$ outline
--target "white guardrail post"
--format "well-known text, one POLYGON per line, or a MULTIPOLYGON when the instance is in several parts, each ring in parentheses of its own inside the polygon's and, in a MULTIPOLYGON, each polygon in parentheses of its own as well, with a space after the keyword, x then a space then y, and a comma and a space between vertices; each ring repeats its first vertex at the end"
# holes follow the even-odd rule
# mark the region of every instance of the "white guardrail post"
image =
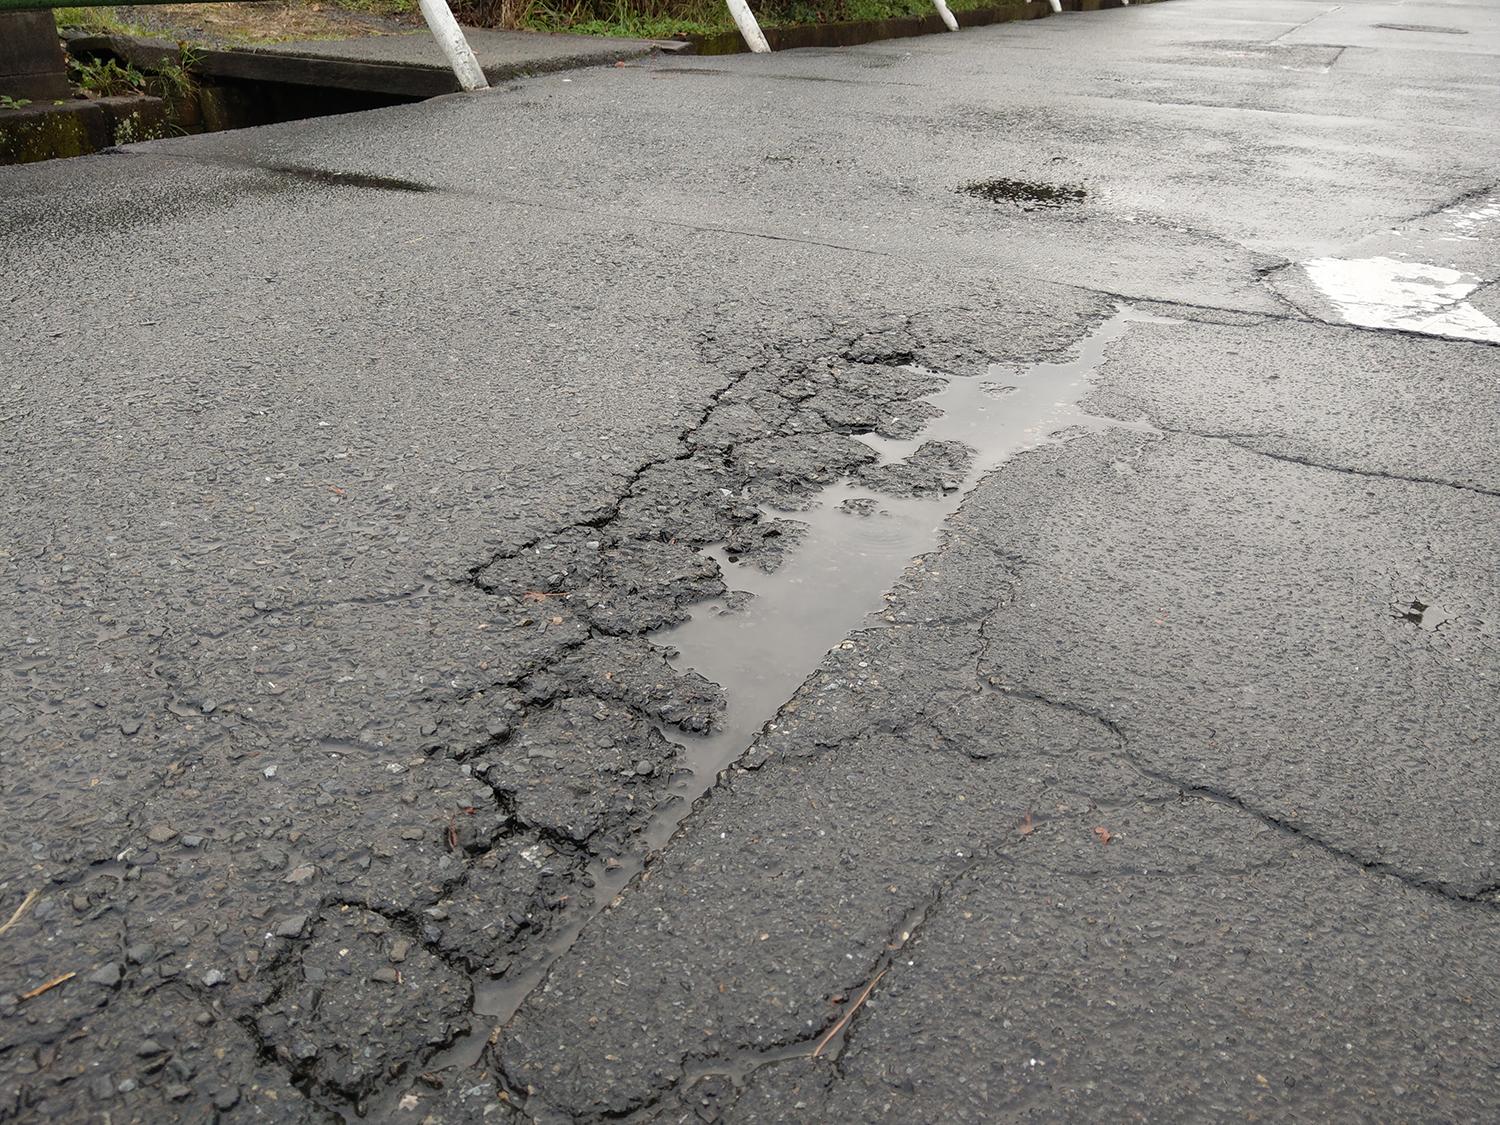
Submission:
POLYGON ((754 53, 770 53, 771 49, 762 32, 754 15, 751 11, 746 0, 727 0, 727 6, 748 48, 754 53))
POLYGON ((945 26, 951 31, 955 32, 959 30, 959 26, 953 14, 945 0, 933 0, 935 6, 945 26))
POLYGON ((462 89, 469 92, 488 88, 488 83, 478 61, 445 0, 419 0, 420 10, 439 47, 449 63, 462 89))

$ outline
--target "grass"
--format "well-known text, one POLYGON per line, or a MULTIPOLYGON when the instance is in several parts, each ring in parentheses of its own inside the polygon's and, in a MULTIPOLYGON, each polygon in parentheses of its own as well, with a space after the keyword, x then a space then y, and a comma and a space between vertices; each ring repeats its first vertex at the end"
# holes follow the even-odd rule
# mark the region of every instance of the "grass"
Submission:
POLYGON ((54 9, 55 22, 59 28, 90 31, 106 34, 121 34, 140 35, 149 34, 145 29, 122 18, 114 7, 66 7, 54 9))
POLYGON ((153 70, 143 71, 130 64, 124 64, 113 58, 68 58, 70 79, 78 90, 91 97, 107 97, 138 94, 152 94, 174 104, 189 101, 196 96, 196 86, 192 71, 195 61, 193 49, 183 46, 177 59, 164 62, 153 70))
MULTIPOLYGON (((711 35, 736 29, 723 0, 571 0, 558 3, 547 0, 470 0, 459 9, 460 16, 500 26, 524 27, 534 30, 663 40, 679 35, 711 35), (524 3, 525 11, 496 12, 501 6, 512 8, 524 3)), ((931 16, 937 11, 930 0, 776 0, 751 4, 762 27, 767 28, 931 16)), ((949 0, 949 7, 957 13, 994 6, 994 0, 949 0)))
MULTIPOLYGON (((420 26, 417 0, 284 0, 279 4, 227 4, 178 9, 73 7, 55 10, 58 26, 91 31, 192 41, 215 38, 248 43, 347 34, 368 34, 370 20, 420 26), (200 27, 210 35, 194 33, 200 27)), ((449 0, 460 21, 468 25, 663 40, 682 35, 710 35, 736 30, 723 0, 449 0)), ((750 0, 758 20, 766 28, 930 16, 936 12, 930 0, 750 0)), ((993 6, 996 0, 949 0, 949 7, 959 13, 993 6)))
POLYGON ((278 3, 253 2, 104 7, 76 7, 55 9, 58 28, 200 43, 256 44, 293 39, 341 38, 415 29, 421 26, 417 0, 282 0, 278 3))

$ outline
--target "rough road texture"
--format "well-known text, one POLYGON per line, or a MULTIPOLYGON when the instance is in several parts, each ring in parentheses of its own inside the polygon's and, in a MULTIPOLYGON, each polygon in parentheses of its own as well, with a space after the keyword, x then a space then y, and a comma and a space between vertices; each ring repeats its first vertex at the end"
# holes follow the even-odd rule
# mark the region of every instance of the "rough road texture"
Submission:
MULTIPOLYGON (((371 114, 170 142, 0 174, 5 344, 0 439, 7 530, 0 859, 0 1121, 709 1120, 1491 1120, 1500 1113, 1497 599, 1497 347, 1351 326, 1294 280, 1306 258, 1404 253, 1495 279, 1497 230, 1468 216, 1495 193, 1497 17, 1484 4, 1180 1, 835 52, 655 61, 371 114), (735 688, 672 665, 650 634, 797 554, 803 509, 845 478, 880 499, 940 496, 970 462, 967 449, 921 438, 940 379, 1064 357, 1124 299, 1156 314, 1111 345, 1084 404, 1102 423, 1015 459, 985 479, 868 621, 829 653, 793 654, 813 672, 623 893, 601 903, 596 873, 641 863, 641 831, 680 794, 683 742, 717 728, 735 688), (551 968, 505 1026, 473 1012, 475 991, 551 968), (1059 205, 958 188, 1002 180, 1053 186, 1059 205), (867 437, 917 443, 899 463, 881 463, 867 437)), ((1497 319, 1493 284, 1469 298, 1497 319)))

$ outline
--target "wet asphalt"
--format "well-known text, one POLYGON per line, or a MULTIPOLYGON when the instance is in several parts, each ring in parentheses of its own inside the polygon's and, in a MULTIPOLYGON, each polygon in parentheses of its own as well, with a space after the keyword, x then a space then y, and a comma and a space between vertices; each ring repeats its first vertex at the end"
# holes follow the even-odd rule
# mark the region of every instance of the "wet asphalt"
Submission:
POLYGON ((526 80, 474 97, 138 146, 95 158, 0 170, 4 497, 0 877, 0 1121, 482 1121, 1493 1120, 1500 1112, 1497 545, 1497 302, 1500 18, 1485 3, 1176 0, 842 50, 653 61, 526 80), (950 378, 987 380, 997 410, 1036 410, 1032 432, 1000 466, 923 434, 950 378), (1446 286, 1419 324, 1320 290, 1306 261, 1416 262, 1446 286), (811 626, 702 665, 746 623, 826 602, 856 624, 825 651, 811 626), (1043 409, 1025 381, 1084 357, 1088 380, 1043 409), (827 544, 832 500, 852 500, 847 571, 827 544), (873 597, 864 569, 912 544, 920 554, 873 597))

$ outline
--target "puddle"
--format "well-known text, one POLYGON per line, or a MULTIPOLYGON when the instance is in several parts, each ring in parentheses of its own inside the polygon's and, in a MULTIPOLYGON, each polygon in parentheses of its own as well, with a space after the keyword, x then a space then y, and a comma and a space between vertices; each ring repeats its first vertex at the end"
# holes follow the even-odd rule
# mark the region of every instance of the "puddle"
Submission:
POLYGON ((998 178, 989 180, 970 182, 959 186, 958 191, 996 203, 1015 203, 1023 209, 1058 208, 1083 202, 1088 193, 1082 185, 1062 185, 998 178))
POLYGON ((900 461, 926 441, 962 441, 976 453, 966 473, 924 497, 891 497, 843 480, 820 491, 810 508, 793 513, 762 509, 768 518, 800 521, 806 531, 783 565, 772 574, 731 560, 722 545, 705 549, 722 567, 731 595, 695 606, 689 622, 652 634, 653 642, 676 650, 673 666, 696 671, 726 688, 727 707, 718 730, 701 737, 663 731, 681 749, 681 766, 670 793, 639 837, 640 849, 610 867, 601 859, 591 865, 593 903, 580 904, 524 962, 517 962, 502 980, 476 982, 477 1030, 427 1065, 426 1070, 474 1064, 495 1027, 502 1027, 589 922, 644 868, 648 857, 666 844, 695 803, 745 750, 831 649, 881 611, 886 594, 913 559, 939 546, 944 524, 984 476, 1018 453, 1058 440, 1059 431, 1120 425, 1085 413, 1078 406, 1108 346, 1136 323, 1177 323, 1123 307, 1078 344, 1068 358, 1016 367, 993 367, 986 377, 953 377, 927 401, 944 411, 912 442, 864 436, 886 464, 900 461))
POLYGON ((1449 613, 1441 607, 1415 599, 1409 603, 1398 603, 1393 608, 1394 615, 1399 619, 1410 623, 1427 632, 1434 632, 1452 619, 1449 613))
POLYGON ((1482 283, 1480 279, 1457 269, 1388 257, 1356 259, 1320 258, 1302 263, 1309 281, 1349 323, 1366 327, 1392 329, 1500 343, 1500 326, 1466 300, 1482 283))

